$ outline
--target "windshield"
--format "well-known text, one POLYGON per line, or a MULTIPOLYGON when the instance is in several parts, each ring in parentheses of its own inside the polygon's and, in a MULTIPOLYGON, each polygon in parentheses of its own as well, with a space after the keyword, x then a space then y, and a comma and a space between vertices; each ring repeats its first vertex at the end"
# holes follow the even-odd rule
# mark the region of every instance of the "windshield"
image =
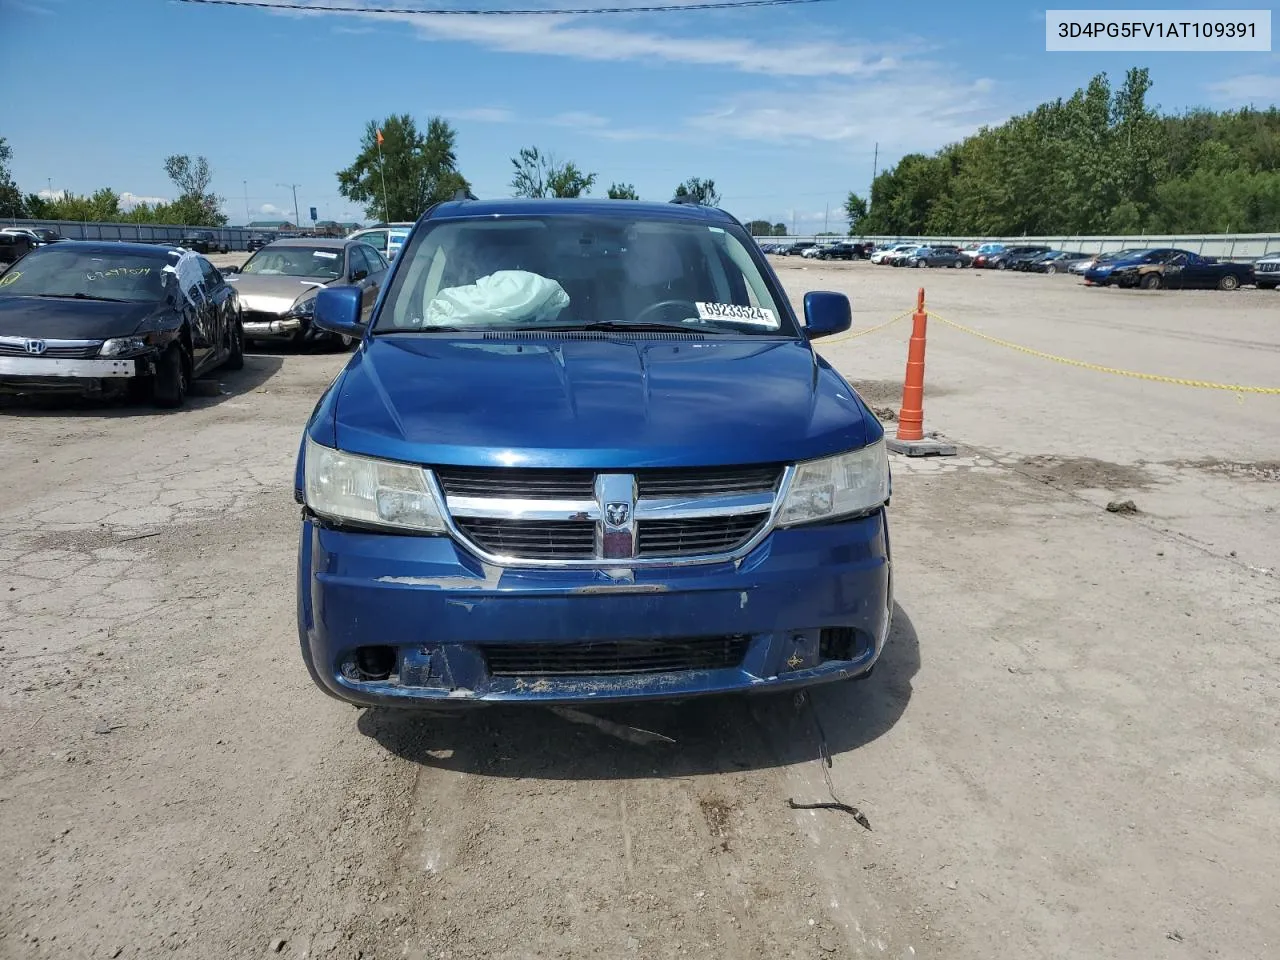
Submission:
POLYGON ((400 255, 400 264, 376 324, 375 331, 483 330, 546 327, 584 327, 591 324, 653 324, 685 328, 692 332, 796 335, 793 324, 774 299, 774 292, 749 249, 754 245, 740 228, 679 220, 633 219, 614 215, 515 217, 450 220, 425 225, 400 255))
POLYGON ((239 272, 246 275, 276 275, 335 280, 343 274, 343 252, 341 248, 318 248, 314 246, 289 246, 274 245, 262 248, 250 258, 239 272))
POLYGON ((40 296, 154 302, 162 300, 166 292, 166 254, 108 253, 98 250, 85 250, 76 244, 58 244, 33 250, 0 278, 0 296, 40 296))

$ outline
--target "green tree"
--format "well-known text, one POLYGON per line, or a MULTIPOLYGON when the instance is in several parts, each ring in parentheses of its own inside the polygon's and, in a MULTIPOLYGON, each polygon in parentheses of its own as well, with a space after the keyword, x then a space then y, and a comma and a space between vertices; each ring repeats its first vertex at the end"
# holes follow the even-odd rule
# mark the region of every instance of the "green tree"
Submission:
POLYGON ((773 235, 774 231, 773 225, 764 220, 752 220, 745 225, 750 236, 756 237, 773 235))
POLYGON ((609 199, 624 200, 638 200, 640 199, 633 185, 629 183, 614 183, 610 185, 607 195, 609 199))
POLYGON ((714 180, 694 177, 687 180, 676 187, 674 195, 675 199, 689 199, 697 203, 708 206, 720 206, 720 196, 715 188, 714 180))
POLYGON ((859 235, 859 227, 867 214, 867 201, 854 192, 850 192, 844 204, 845 215, 849 223, 848 236, 854 236, 859 235))
POLYGON ((26 206, 22 195, 10 172, 10 162, 12 158, 12 149, 5 138, 0 137, 0 216, 11 218, 23 217, 27 215, 26 206))
POLYGON ((179 191, 179 197, 170 205, 176 219, 170 222, 195 226, 221 226, 226 224, 228 218, 220 211, 224 199, 211 191, 212 171, 206 158, 202 156, 194 158, 184 155, 171 155, 164 160, 164 167, 167 175, 179 191))
POLYGON ((393 222, 416 221, 429 205, 452 198, 459 190, 470 190, 470 184, 457 169, 456 132, 443 118, 430 117, 425 132, 420 132, 412 116, 403 113, 367 123, 358 154, 351 165, 337 173, 340 195, 363 205, 368 218, 393 222))
POLYGON ((996 127, 985 128, 930 155, 910 154, 875 178, 867 214, 858 227, 863 234, 972 234, 990 236, 1053 234, 1226 231, 1255 232, 1275 230, 1280 223, 1276 200, 1280 174, 1280 109, 1213 112, 1200 109, 1165 117, 1147 103, 1152 83, 1146 68, 1132 68, 1114 91, 1105 73, 1096 74, 1070 97, 1047 102, 996 127))
POLYGON ((119 222, 121 215, 119 204, 119 196, 113 189, 103 187, 87 197, 68 192, 45 202, 42 217, 48 219, 88 222, 119 222))
POLYGON ((781 223, 775 223, 773 226, 773 235, 776 236, 783 237, 787 236, 787 228, 785 224, 781 223))
POLYGON ((536 146, 521 149, 518 156, 511 159, 515 171, 511 183, 515 196, 533 198, 574 198, 587 194, 598 177, 595 173, 585 174, 572 162, 561 163, 549 154, 544 154, 536 146))

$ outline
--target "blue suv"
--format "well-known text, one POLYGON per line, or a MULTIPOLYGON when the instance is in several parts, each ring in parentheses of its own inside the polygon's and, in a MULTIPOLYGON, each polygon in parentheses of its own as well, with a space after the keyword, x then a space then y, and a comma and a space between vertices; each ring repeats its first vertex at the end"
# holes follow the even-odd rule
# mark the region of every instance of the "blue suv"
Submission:
POLYGON ((461 200, 434 205, 416 224, 366 325, 355 288, 324 289, 316 297, 315 325, 362 342, 319 400, 305 429, 296 466, 295 497, 303 505, 297 569, 298 622, 303 659, 319 688, 359 705, 459 705, 500 701, 580 703, 792 688, 870 674, 887 638, 893 605, 888 522, 890 474, 882 427, 843 377, 815 352, 809 341, 850 328, 850 302, 840 293, 808 292, 801 321, 743 224, 721 210, 689 204, 596 200, 461 200))

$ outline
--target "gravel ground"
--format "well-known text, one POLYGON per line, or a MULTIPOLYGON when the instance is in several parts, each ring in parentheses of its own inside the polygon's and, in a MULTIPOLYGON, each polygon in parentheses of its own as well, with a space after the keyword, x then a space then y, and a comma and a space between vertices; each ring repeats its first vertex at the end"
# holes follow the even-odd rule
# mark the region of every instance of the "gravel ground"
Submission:
MULTIPOLYGON (((1127 379, 1015 352, 932 321, 925 425, 960 444, 956 458, 894 461, 898 612, 888 652, 871 680, 820 690, 807 702, 775 697, 603 712, 677 741, 641 747, 551 713, 494 710, 451 720, 352 710, 313 688, 297 653, 293 588, 296 515, 290 473, 302 422, 344 357, 261 351, 180 413, 82 404, 0 408, 0 649, 9 664, 0 691, 0 957, 607 957, 1266 958, 1280 944, 1280 709, 1277 696, 1280 398, 1127 379), (826 734, 833 792, 866 813, 870 832, 841 811, 792 811, 786 803, 829 800, 815 720, 826 734), (1112 500, 1134 500, 1136 513, 1107 512, 1112 500)), ((910 308, 921 283, 940 316, 1044 352, 1168 376, 1280 385, 1280 294, 1089 291, 1073 279, 801 263, 777 262, 789 293, 839 288, 852 294, 859 331, 910 308)), ((909 321, 822 348, 878 408, 897 409, 909 321)))

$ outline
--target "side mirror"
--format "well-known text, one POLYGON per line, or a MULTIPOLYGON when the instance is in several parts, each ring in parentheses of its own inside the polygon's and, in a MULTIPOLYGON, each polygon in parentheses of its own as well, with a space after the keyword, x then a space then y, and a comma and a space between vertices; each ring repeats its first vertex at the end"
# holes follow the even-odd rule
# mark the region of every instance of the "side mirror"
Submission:
POLYGON ((368 277, 368 271, 363 269, 358 269, 351 274, 351 282, 358 282, 368 277))
POLYGON ((813 291, 805 294, 804 299, 805 334, 809 340, 841 333, 850 329, 852 324, 850 301, 846 295, 833 292, 813 291))
POLYGON ((328 332, 362 339, 367 327, 360 319, 362 306, 362 291, 352 287, 321 288, 316 297, 313 318, 313 325, 328 332))

